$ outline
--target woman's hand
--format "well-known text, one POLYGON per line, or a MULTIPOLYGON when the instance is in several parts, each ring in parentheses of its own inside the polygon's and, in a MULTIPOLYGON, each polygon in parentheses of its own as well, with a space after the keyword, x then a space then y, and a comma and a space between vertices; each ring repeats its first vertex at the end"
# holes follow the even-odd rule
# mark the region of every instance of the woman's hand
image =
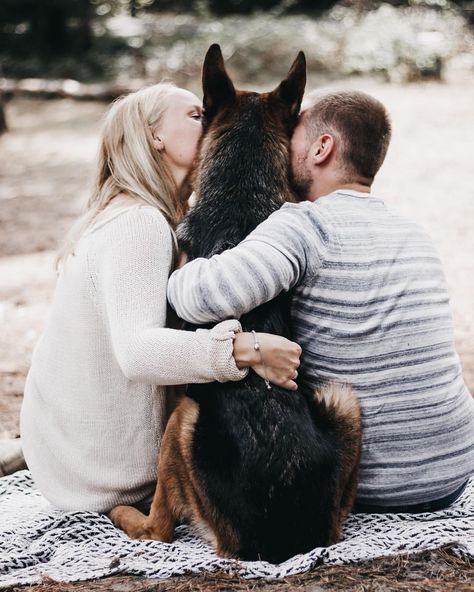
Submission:
POLYGON ((239 368, 250 367, 261 377, 278 386, 291 390, 297 390, 297 385, 295 381, 298 375, 297 370, 300 364, 301 348, 298 344, 280 336, 264 333, 256 333, 259 350, 255 350, 255 340, 252 333, 238 333, 234 340, 234 358, 239 368))

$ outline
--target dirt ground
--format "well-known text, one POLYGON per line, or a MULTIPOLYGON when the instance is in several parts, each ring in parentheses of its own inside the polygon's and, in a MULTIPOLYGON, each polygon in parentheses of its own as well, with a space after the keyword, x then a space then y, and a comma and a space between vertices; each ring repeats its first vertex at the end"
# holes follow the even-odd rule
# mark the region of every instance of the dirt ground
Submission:
MULTIPOLYGON (((8 104, 7 113, 10 130, 0 141, 0 438, 16 436, 19 430, 18 419, 25 377, 30 361, 33 347, 41 332, 55 284, 54 261, 55 249, 86 200, 96 150, 100 119, 106 108, 105 104, 65 100, 46 101, 16 99, 8 104)), ((393 117, 393 141, 386 160, 375 184, 373 193, 423 225, 435 239, 445 268, 451 297, 457 349, 461 359, 467 384, 474 393, 474 234, 471 230, 474 219, 474 210, 472 148, 474 141, 474 81, 445 84, 429 83, 400 86, 383 84, 372 81, 346 82, 337 86, 356 86, 370 92, 385 103, 393 117)), ((437 588, 406 584, 405 590, 433 590, 437 588)), ((370 587, 367 579, 367 586, 341 589, 388 590, 392 588, 370 587)), ((453 588, 444 586, 444 590, 474 590, 474 586, 453 588)), ((462 574, 472 568, 462 562, 462 574)), ((307 590, 323 589, 318 585, 307 590)))
MULTIPOLYGON (((448 549, 422 553, 415 556, 404 556, 388 559, 380 559, 358 565, 322 566, 307 574, 290 577, 270 583, 264 580, 244 579, 234 575, 220 572, 178 577, 161 580, 122 576, 115 576, 92 581, 71 584, 55 582, 49 579, 42 584, 34 587, 32 592, 243 592, 474 592, 474 564, 469 564, 455 557, 448 549)), ((7 592, 25 592, 25 587, 13 587, 7 592)))

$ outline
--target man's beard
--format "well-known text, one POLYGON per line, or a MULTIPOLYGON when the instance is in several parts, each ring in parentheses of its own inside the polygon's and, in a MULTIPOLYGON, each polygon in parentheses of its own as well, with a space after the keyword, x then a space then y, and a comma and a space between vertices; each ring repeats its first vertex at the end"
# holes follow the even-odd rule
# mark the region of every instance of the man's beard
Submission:
POLYGON ((300 201, 308 200, 313 182, 306 163, 306 156, 303 157, 298 157, 290 180, 293 188, 299 198, 300 201))

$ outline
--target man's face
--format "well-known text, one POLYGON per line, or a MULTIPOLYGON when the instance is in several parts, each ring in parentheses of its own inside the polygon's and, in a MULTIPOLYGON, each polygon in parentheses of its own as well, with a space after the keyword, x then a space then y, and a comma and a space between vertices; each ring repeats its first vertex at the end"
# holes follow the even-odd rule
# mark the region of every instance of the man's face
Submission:
POLYGON ((291 160, 292 182, 294 189, 302 200, 309 198, 313 181, 308 163, 308 154, 310 146, 306 136, 306 130, 303 121, 304 115, 300 115, 299 120, 291 140, 291 160))

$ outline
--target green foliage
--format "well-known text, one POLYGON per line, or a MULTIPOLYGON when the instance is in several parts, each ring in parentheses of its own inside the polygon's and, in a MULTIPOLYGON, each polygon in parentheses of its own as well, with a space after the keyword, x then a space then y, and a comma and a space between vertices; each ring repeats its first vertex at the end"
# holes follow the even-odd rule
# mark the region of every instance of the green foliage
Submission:
POLYGON ((117 79, 135 78, 156 80, 169 75, 181 85, 198 78, 203 55, 211 43, 220 42, 231 66, 247 80, 281 75, 281 63, 287 63, 291 54, 304 47, 311 70, 329 76, 379 73, 391 79, 409 79, 424 75, 441 76, 443 66, 457 54, 467 63, 472 52, 472 33, 467 29, 465 15, 449 0, 327 0, 0 0, 0 44, 4 49, 0 54, 0 76, 16 77, 74 78, 83 81, 108 78, 117 79), (331 3, 336 5, 322 13, 331 3))

